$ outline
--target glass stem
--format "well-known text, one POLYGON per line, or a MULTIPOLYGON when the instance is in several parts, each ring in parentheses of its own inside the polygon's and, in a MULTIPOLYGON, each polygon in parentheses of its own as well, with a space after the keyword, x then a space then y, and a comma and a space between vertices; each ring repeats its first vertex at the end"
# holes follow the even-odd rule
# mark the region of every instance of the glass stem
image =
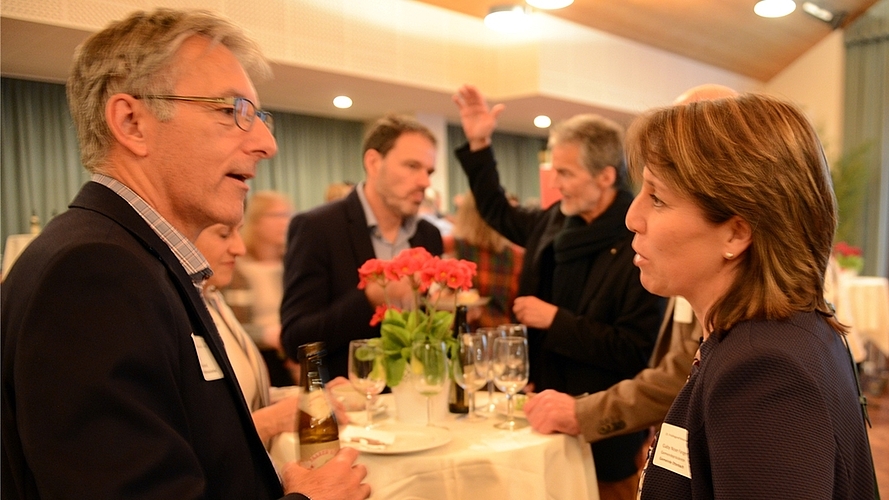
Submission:
POLYGON ((372 413, 371 409, 372 399, 372 395, 367 393, 366 398, 366 423, 365 428, 369 430, 372 426, 372 413))
POLYGON ((432 398, 431 396, 427 396, 427 423, 428 427, 433 425, 431 420, 432 416, 432 398))
POLYGON ((475 391, 471 391, 473 392, 469 392, 469 406, 468 419, 471 420, 474 418, 476 409, 475 402, 475 391))
POLYGON ((513 396, 508 392, 506 393, 507 403, 507 420, 511 428, 513 425, 513 396))
POLYGON ((496 410, 493 398, 494 384, 493 380, 488 382, 488 394, 489 398, 488 401, 488 405, 489 413, 493 413, 496 410))

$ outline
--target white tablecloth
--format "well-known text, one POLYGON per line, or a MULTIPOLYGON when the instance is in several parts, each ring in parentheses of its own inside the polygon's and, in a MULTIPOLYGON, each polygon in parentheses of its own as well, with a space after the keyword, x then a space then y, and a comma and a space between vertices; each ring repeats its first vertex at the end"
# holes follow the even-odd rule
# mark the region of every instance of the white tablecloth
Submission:
POLYGON ((849 319, 852 323, 853 330, 857 331, 863 341, 872 343, 885 356, 889 356, 889 280, 883 277, 843 276, 839 279, 841 292, 845 300, 844 308, 848 310, 849 319))
MULTIPOLYGON (((549 499, 598 500, 595 469, 589 445, 578 438, 561 434, 543 435, 526 428, 511 432, 492 427, 503 417, 493 417, 479 423, 466 423, 456 419, 457 415, 449 415, 443 425, 451 431, 451 442, 437 448, 399 455, 381 455, 362 452, 358 460, 368 468, 367 483, 371 485, 373 499, 406 500, 433 499, 437 500, 498 499, 544 500, 549 499)), ((296 443, 293 433, 279 436, 270 453, 276 462, 294 458, 296 443)), ((388 415, 395 415, 392 395, 382 395, 388 415)), ((488 398, 480 392, 477 397, 480 403, 488 398)))

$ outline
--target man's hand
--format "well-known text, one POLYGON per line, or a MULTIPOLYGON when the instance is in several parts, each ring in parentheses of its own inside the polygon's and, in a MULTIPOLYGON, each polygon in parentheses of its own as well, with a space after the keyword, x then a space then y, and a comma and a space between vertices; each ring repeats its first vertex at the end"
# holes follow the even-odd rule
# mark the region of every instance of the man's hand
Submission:
POLYGON ((463 85, 452 98, 459 108, 464 132, 472 152, 483 149, 491 144, 491 137, 496 126, 498 117, 505 107, 502 103, 489 108, 482 93, 474 85, 463 85))
POLYGON ((558 433, 573 435, 579 435, 581 432, 576 415, 576 399, 572 396, 552 390, 546 390, 528 399, 523 408, 526 417, 533 429, 543 434, 558 433))
POLYGON ((558 310, 557 306, 548 303, 534 296, 524 296, 515 298, 513 306, 513 311, 519 322, 529 327, 540 329, 546 329, 550 328, 558 310))
POLYGON ((362 483, 367 474, 366 466, 354 463, 359 453, 356 449, 345 447, 340 450, 333 459, 319 468, 311 470, 303 468, 295 462, 288 463, 283 472, 283 481, 285 493, 301 493, 309 497, 313 500, 360 500, 368 498, 371 492, 370 486, 362 483))
POLYGON ((375 307, 387 303, 404 310, 413 307, 413 289, 410 284, 409 279, 405 277, 398 281, 389 281, 385 287, 375 282, 369 282, 364 290, 370 304, 375 307))

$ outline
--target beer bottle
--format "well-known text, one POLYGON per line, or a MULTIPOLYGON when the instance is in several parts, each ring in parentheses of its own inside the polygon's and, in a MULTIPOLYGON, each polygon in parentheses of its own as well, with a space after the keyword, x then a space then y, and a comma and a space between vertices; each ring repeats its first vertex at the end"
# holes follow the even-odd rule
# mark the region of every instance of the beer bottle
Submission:
POLYGON ((324 389, 328 376, 325 361, 326 350, 324 342, 315 342, 298 346, 298 359, 300 364, 302 393, 300 397, 297 421, 297 429, 299 440, 299 464, 310 469, 319 467, 331 459, 339 449, 339 431, 333 408, 324 389))
MULTIPOLYGON (((457 384, 452 373, 451 378, 451 384, 449 396, 449 411, 453 413, 465 414, 469 412, 468 397, 464 389, 457 384)), ((458 305, 456 309, 453 327, 454 337, 459 339, 459 335, 465 333, 470 333, 470 329, 467 321, 467 305, 458 305)))

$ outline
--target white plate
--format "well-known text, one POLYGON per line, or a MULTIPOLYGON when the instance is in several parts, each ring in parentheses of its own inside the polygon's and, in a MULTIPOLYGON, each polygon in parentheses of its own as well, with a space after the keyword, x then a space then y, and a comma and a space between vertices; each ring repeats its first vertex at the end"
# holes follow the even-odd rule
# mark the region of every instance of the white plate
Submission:
POLYGON ((365 446, 358 443, 341 441, 341 445, 354 448, 365 453, 385 455, 405 454, 437 448, 450 442, 452 438, 450 430, 441 427, 413 425, 397 423, 377 425, 374 429, 392 433, 395 437, 394 443, 381 449, 377 446, 365 446))

